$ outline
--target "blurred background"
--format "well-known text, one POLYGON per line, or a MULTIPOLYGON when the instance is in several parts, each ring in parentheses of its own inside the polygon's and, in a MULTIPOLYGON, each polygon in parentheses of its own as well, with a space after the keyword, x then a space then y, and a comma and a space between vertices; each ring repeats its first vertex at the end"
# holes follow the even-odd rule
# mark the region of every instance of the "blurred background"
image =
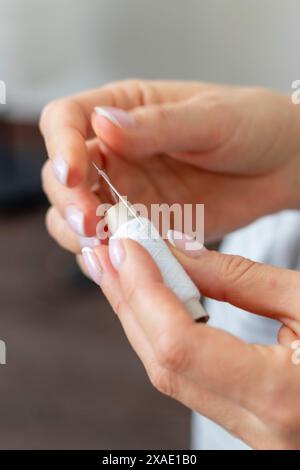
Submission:
POLYGON ((48 236, 43 226, 47 205, 40 188, 40 169, 47 156, 37 126, 40 110, 49 100, 118 79, 133 77, 144 78, 208 80, 216 82, 266 85, 290 94, 292 81, 299 78, 299 65, 296 59, 300 36, 299 21, 300 5, 298 0, 28 0, 0 0, 0 79, 6 83, 6 104, 0 104, 0 338, 7 344, 7 366, 0 366, 0 449, 7 449, 155 449, 188 449, 190 444, 190 414, 184 407, 162 396, 151 387, 140 364, 127 343, 118 323, 98 289, 81 275, 72 256, 60 250, 48 236))

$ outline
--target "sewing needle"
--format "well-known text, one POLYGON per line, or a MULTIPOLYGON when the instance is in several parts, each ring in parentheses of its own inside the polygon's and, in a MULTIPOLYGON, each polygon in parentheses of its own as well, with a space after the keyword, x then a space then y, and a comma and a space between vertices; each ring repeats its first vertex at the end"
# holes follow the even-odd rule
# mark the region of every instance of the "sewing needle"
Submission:
POLYGON ((138 219, 141 224, 142 222, 135 212, 130 206, 127 202, 127 201, 118 191, 111 182, 107 174, 101 169, 93 162, 92 163, 93 165, 102 178, 103 178, 109 187, 112 192, 114 197, 117 196, 119 199, 125 206, 126 207, 133 217, 138 219))

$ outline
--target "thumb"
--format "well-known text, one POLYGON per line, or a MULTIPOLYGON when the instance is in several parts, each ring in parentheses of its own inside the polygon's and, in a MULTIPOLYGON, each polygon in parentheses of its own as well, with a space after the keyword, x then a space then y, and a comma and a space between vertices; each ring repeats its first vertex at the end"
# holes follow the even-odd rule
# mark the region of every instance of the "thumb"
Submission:
POLYGON ((133 156, 149 156, 157 153, 184 152, 205 152, 217 146, 220 142, 223 117, 217 112, 216 107, 210 101, 198 97, 180 102, 138 107, 130 111, 126 111, 118 108, 108 107, 97 107, 92 115, 92 124, 95 134, 108 146, 118 154, 128 157, 133 156))
POLYGON ((299 309, 300 272, 275 267, 257 262, 238 256, 223 254, 213 251, 202 249, 191 257, 189 252, 183 250, 182 241, 173 237, 172 241, 174 253, 177 258, 205 296, 230 303, 247 311, 276 319, 290 326, 293 325, 293 330, 300 335, 299 324, 300 320, 299 309))

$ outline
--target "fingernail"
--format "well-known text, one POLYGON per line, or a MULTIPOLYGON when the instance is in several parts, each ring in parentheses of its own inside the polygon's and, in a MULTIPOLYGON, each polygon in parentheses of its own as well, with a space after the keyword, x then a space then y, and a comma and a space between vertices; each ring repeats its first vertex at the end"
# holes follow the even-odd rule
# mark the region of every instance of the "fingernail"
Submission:
POLYGON ((81 236, 85 236, 84 223, 84 213, 80 210, 78 209, 74 206, 70 206, 66 208, 65 216, 68 223, 71 229, 79 235, 81 236))
POLYGON ((52 161, 52 165, 54 173, 56 177, 61 184, 66 185, 67 183, 69 170, 69 166, 62 156, 56 156, 52 161))
POLYGON ((108 119, 111 123, 120 128, 132 128, 136 127, 136 122, 134 118, 130 112, 127 112, 121 109, 112 107, 96 107, 95 112, 102 117, 108 119))
POLYGON ((125 251, 124 246, 122 240, 115 238, 111 238, 109 241, 109 254, 111 262, 115 269, 118 270, 123 262, 125 258, 125 251))
POLYGON ((96 247, 101 245, 101 242, 98 238, 94 237, 80 237, 79 240, 81 248, 89 247, 92 248, 96 247))
POLYGON ((94 282, 100 286, 102 281, 102 277, 103 271, 98 258, 91 248, 90 247, 86 247, 82 249, 82 253, 85 264, 88 271, 90 275, 94 282))
POLYGON ((168 230, 167 235, 168 240, 172 246, 180 250, 185 252, 188 256, 193 257, 197 257, 204 252, 207 251, 203 244, 198 241, 194 238, 188 235, 178 231, 174 230, 168 230))

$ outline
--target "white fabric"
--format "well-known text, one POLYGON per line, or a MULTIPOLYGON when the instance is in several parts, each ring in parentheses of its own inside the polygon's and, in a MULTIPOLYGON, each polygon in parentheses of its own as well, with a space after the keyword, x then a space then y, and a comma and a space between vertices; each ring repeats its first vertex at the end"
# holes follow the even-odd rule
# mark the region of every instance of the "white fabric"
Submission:
MULTIPOLYGON (((300 212, 292 211, 286 211, 279 214, 266 217, 241 230, 234 233, 225 240, 222 246, 222 251, 227 253, 243 255, 254 260, 282 267, 300 269, 300 212)), ((206 304, 206 309, 211 316, 211 324, 230 332, 246 341, 265 344, 277 342, 278 322, 251 314, 227 304, 209 300, 206 304)), ((193 418, 193 449, 249 449, 244 443, 232 436, 219 426, 196 414, 193 418)))

